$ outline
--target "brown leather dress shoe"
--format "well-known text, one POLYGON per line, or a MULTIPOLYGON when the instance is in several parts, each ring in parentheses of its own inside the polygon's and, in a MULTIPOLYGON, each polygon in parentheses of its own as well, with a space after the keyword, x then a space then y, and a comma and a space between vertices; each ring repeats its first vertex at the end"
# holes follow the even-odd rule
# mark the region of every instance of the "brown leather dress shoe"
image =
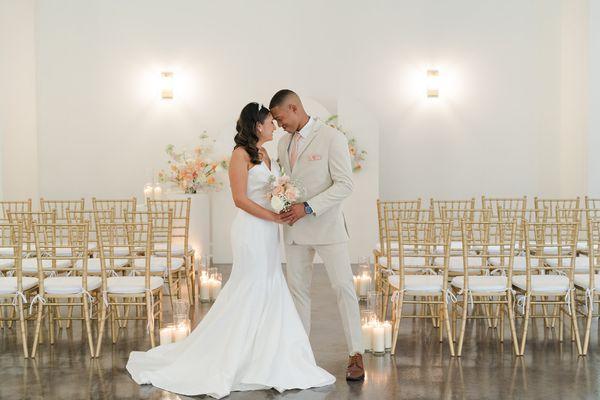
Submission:
POLYGON ((360 381, 364 380, 365 376, 362 355, 358 353, 349 357, 349 363, 347 368, 346 379, 348 381, 360 381))

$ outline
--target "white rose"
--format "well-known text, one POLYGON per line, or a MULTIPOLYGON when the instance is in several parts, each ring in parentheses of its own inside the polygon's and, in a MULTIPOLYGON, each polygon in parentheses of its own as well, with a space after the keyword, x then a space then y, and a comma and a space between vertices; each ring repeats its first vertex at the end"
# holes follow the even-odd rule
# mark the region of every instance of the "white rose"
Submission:
POLYGON ((271 205, 274 210, 279 213, 284 207, 284 201, 278 196, 273 196, 271 200, 271 205))

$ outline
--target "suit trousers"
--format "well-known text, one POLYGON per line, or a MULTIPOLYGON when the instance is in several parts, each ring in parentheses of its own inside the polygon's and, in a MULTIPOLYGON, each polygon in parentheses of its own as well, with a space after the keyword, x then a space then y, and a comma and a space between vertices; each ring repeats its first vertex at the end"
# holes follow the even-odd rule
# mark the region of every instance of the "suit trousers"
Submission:
POLYGON ((316 252, 320 256, 324 263, 331 286, 335 293, 346 339, 349 354, 362 353, 364 351, 362 338, 358 300, 355 291, 347 242, 335 244, 325 245, 308 245, 286 244, 286 250, 287 266, 286 270, 288 284, 297 309, 307 334, 310 334, 311 320, 311 298, 310 294, 312 278, 313 261, 316 252))

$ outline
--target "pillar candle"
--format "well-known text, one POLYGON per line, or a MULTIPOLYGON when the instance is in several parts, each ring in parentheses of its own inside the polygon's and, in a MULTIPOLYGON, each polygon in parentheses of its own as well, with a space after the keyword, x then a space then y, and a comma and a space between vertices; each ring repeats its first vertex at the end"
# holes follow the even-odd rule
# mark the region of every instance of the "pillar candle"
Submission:
POLYGON ((366 296, 371 284, 371 277, 365 274, 364 274, 360 277, 360 281, 359 292, 360 296, 366 296))
POLYGON ((212 285, 211 288, 211 299, 216 300, 221 290, 222 286, 222 282, 216 279, 213 279, 212 285))
POLYGON ((147 186, 145 187, 144 188, 144 196, 146 200, 149 199, 151 199, 153 195, 153 190, 152 186, 147 186))
POLYGON ((160 344, 163 345, 168 344, 173 342, 173 338, 174 330, 171 326, 160 329, 159 334, 160 340, 160 344))
POLYGON ((359 276, 354 275, 353 278, 354 285, 355 291, 358 296, 359 293, 359 288, 360 280, 359 276))
POLYGON ((210 299, 210 280, 204 276, 202 276, 200 280, 200 300, 203 301, 209 301, 210 299))
POLYGON ((386 320, 383 324, 384 329, 385 341, 385 348, 387 349, 391 349, 392 345, 392 326, 390 322, 386 320))
POLYGON ((366 323, 362 325, 362 330, 363 346, 365 351, 370 351, 371 349, 371 341, 372 343, 371 335, 372 327, 370 323, 366 323))
POLYGON ((372 351, 375 353, 385 353, 385 337, 384 328, 382 324, 376 323, 372 327, 371 338, 372 336, 372 351))
POLYGON ((154 198, 156 200, 160 200, 162 197, 162 188, 159 186, 155 186, 153 190, 154 198))

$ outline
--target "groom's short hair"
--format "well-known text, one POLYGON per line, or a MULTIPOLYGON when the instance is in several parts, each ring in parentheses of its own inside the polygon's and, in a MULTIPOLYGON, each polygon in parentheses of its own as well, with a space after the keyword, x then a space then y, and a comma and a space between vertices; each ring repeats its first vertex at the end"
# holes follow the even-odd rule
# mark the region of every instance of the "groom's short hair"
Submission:
POLYGON ((287 89, 282 89, 277 92, 272 98, 270 102, 269 107, 270 109, 276 107, 281 106, 285 101, 288 97, 293 95, 297 97, 297 94, 291 90, 287 89))

